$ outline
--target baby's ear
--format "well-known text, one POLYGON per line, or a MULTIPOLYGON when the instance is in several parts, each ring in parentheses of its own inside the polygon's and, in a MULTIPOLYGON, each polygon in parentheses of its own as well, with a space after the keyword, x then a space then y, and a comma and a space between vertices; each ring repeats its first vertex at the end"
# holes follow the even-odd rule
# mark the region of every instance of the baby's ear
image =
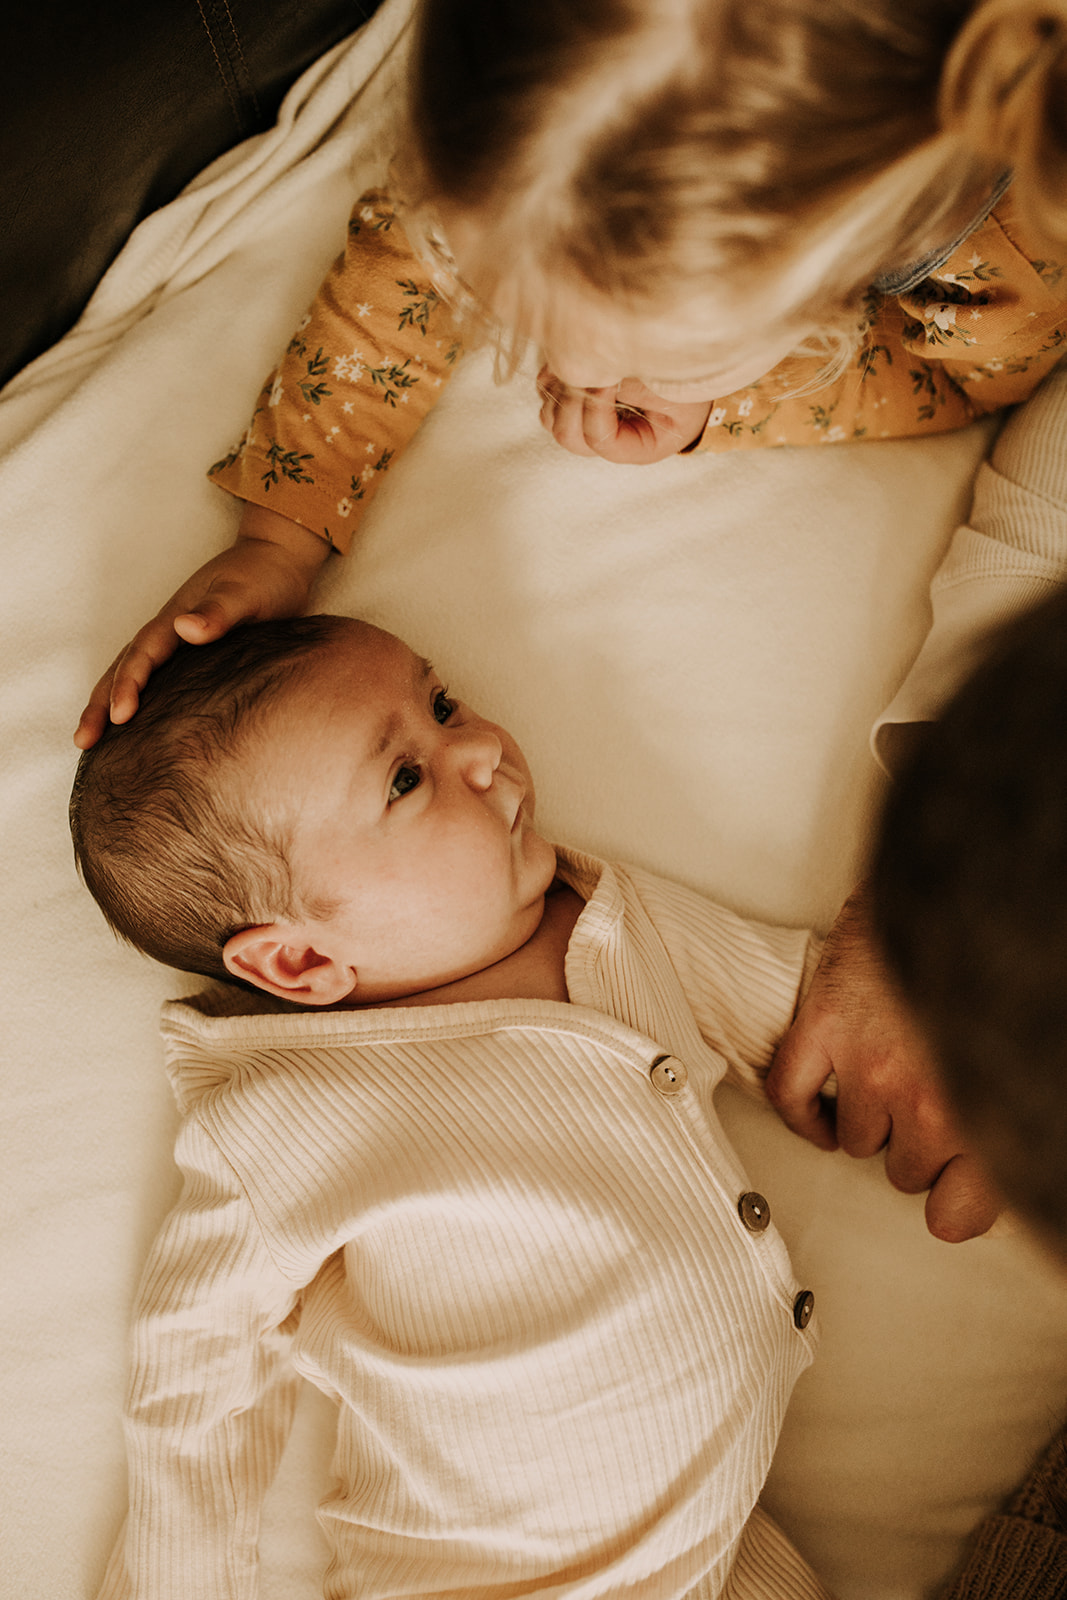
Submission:
POLYGON ((242 930, 229 939, 223 949, 224 962, 230 974, 282 999, 309 1006, 330 1006, 347 998, 356 987, 357 977, 355 970, 330 956, 321 953, 308 942, 305 932, 296 927, 271 924, 242 930))

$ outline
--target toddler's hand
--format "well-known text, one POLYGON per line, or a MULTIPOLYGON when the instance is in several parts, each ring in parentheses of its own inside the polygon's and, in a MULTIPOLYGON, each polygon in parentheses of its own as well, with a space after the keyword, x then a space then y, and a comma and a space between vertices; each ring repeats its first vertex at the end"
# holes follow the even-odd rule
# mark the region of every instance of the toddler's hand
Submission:
POLYGON ((679 453, 701 436, 713 402, 678 403, 664 400, 633 378, 611 388, 577 390, 568 387, 545 366, 538 375, 537 383, 542 399, 540 422, 562 446, 575 454, 598 457, 617 464, 649 464, 679 453))
POLYGON ((305 609, 313 581, 330 548, 324 540, 290 520, 248 505, 235 544, 200 567, 128 643, 94 687, 74 735, 75 745, 88 750, 101 736, 109 719, 120 724, 136 713, 140 694, 153 670, 170 657, 181 640, 196 644, 212 642, 240 622, 296 615, 305 609))

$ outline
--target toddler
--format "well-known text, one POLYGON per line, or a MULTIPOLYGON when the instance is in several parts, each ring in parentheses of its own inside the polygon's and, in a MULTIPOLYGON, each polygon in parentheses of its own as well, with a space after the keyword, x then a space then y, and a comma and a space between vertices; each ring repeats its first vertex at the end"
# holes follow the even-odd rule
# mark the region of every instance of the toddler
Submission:
POLYGON ((338 1402, 335 1486, 319 1512, 332 1551, 324 1585, 329 1600, 410 1595, 826 1598, 825 1590, 757 1503, 794 1380, 813 1357, 812 1293, 796 1281, 766 1199, 752 1191, 717 1121, 712 1093, 724 1076, 756 1086, 815 956, 808 934, 749 923, 672 883, 551 845, 535 831, 532 775, 512 737, 451 696, 431 666, 391 635, 351 619, 318 616, 239 628, 205 650, 181 649, 150 682, 140 714, 83 755, 72 798, 72 829, 82 874, 116 930, 159 960, 233 983, 163 1008, 168 1064, 183 1119, 177 1150, 186 1189, 155 1243, 139 1295, 127 1411, 131 1514, 105 1580, 106 1597, 248 1599, 255 1594, 257 1517, 290 1421, 297 1372, 338 1402))
POLYGON ((536 7, 510 0, 419 0, 393 192, 365 194, 353 207, 346 246, 264 388, 245 436, 211 471, 244 505, 237 543, 185 583, 97 685, 76 737, 89 745, 107 720, 131 717, 148 673, 184 638, 199 644, 241 619, 299 612, 329 549, 344 550, 384 475, 441 393, 465 341, 491 331, 515 358, 526 342, 542 351, 542 421, 567 448, 621 462, 650 462, 678 452, 876 439, 948 430, 1027 397, 1059 360, 1067 342, 1064 96, 1067 92, 1067 0, 596 0, 536 7))

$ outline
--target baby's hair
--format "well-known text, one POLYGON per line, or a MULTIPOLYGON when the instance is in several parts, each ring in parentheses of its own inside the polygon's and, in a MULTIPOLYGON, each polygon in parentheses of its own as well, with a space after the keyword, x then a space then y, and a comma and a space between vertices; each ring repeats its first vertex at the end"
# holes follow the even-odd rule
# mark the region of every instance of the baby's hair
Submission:
POLYGON ((1007 1198, 1067 1245, 1067 591, 1061 591, 1008 631, 928 733, 888 799, 871 877, 875 925, 892 969, 935 1051, 951 1098, 1007 1198))
POLYGON ((237 759, 267 712, 316 654, 331 644, 345 623, 336 617, 320 616, 254 623, 235 628, 214 643, 196 647, 184 644, 149 678, 136 715, 126 724, 109 726, 100 741, 79 760, 70 803, 70 824, 78 870, 115 933, 165 965, 218 978, 228 978, 221 951, 229 937, 241 928, 305 913, 327 915, 330 907, 300 895, 292 879, 287 822, 250 817, 237 776, 237 759))
POLYGON ((696 311, 718 285, 763 279, 774 314, 786 327, 855 339, 865 288, 883 272, 917 259, 967 226, 1006 169, 1014 164, 1016 196, 1030 220, 1053 238, 1067 242, 1067 0, 751 0, 421 0, 413 52, 407 131, 397 166, 401 198, 428 212, 474 220, 484 245, 466 276, 480 301, 491 305, 506 273, 508 321, 542 336, 538 310, 548 278, 600 292, 616 304, 696 311))

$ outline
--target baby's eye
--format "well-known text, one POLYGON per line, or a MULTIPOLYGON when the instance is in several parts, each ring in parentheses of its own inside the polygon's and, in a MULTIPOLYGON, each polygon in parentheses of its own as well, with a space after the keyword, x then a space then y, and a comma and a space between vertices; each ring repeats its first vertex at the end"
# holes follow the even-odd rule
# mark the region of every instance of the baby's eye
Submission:
POLYGON ((432 708, 435 720, 440 724, 446 723, 456 709, 456 702, 450 698, 444 690, 440 690, 434 696, 432 708))
POLYGON ((388 800, 391 803, 416 789, 421 781, 422 775, 419 767, 408 764, 403 764, 397 769, 389 789, 388 800))

